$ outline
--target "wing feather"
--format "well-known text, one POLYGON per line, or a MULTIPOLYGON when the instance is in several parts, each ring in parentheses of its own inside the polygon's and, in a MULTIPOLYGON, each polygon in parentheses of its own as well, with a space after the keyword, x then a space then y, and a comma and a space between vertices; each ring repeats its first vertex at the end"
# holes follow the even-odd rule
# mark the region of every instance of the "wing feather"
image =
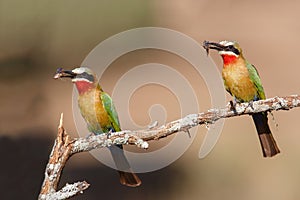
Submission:
POLYGON ((253 82, 256 88, 258 96, 257 98, 260 99, 266 99, 263 87, 257 70, 254 65, 253 65, 249 63, 247 63, 247 67, 250 77, 250 78, 253 82))
POLYGON ((113 103, 112 99, 107 93, 103 92, 101 92, 101 97, 103 105, 106 111, 107 112, 112 125, 112 127, 117 133, 117 131, 121 131, 120 125, 117 112, 113 103))

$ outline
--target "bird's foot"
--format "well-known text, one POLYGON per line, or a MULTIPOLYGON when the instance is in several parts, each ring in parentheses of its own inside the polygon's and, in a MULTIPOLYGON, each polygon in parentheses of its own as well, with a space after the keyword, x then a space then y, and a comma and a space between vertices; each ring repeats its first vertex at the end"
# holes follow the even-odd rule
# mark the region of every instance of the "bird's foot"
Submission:
POLYGON ((254 101, 258 101, 260 99, 256 96, 255 95, 254 99, 248 102, 248 107, 247 105, 246 109, 250 107, 253 111, 254 110, 254 106, 253 105, 254 101))
POLYGON ((254 109, 254 108, 253 104, 254 100, 250 100, 252 101, 249 101, 247 106, 246 109, 250 107, 253 111, 254 109))
POLYGON ((232 100, 228 103, 230 103, 230 109, 235 113, 237 113, 236 108, 237 101, 234 99, 232 102, 232 100))
POLYGON ((106 134, 108 139, 109 138, 110 138, 113 132, 114 132, 113 129, 110 129, 106 134))

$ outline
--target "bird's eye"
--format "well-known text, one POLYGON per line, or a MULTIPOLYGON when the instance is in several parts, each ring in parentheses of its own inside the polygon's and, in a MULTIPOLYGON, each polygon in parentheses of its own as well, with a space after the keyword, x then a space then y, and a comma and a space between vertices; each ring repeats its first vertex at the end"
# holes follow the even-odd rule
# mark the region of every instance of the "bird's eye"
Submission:
POLYGON ((231 50, 235 49, 233 45, 229 45, 228 48, 229 49, 231 50))
POLYGON ((94 82, 94 76, 90 74, 86 73, 88 72, 84 72, 80 74, 76 74, 78 75, 75 77, 80 78, 82 78, 92 82, 94 82))
POLYGON ((230 46, 227 46, 228 50, 236 54, 237 55, 241 54, 240 53, 239 50, 232 45, 228 45, 230 46))

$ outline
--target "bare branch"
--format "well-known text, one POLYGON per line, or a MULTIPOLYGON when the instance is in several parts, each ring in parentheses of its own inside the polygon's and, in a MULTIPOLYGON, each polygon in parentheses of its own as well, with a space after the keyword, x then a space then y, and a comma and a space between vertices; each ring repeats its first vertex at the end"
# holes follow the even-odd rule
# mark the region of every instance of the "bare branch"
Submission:
POLYGON ((144 141, 155 140, 168 136, 181 131, 187 131, 192 127, 204 124, 213 124, 218 120, 222 118, 228 118, 243 115, 250 115, 256 113, 268 111, 285 110, 289 110, 296 107, 300 107, 300 98, 297 94, 284 97, 277 97, 271 98, 264 100, 256 101, 249 103, 239 103, 235 105, 235 109, 232 109, 232 107, 229 103, 225 108, 219 109, 211 109, 206 112, 195 114, 191 114, 181 119, 174 121, 168 123, 157 128, 154 128, 150 130, 126 131, 116 132, 115 134, 125 133, 129 135, 136 136, 144 141))
POLYGON ((76 195, 80 193, 84 193, 82 192, 89 187, 89 184, 85 181, 81 182, 77 182, 72 184, 66 184, 62 189, 57 192, 48 194, 42 194, 40 197, 40 199, 55 200, 63 200, 71 197, 76 195))
POLYGON ((60 123, 58 129, 58 133, 52 151, 50 155, 49 161, 46 167, 45 173, 45 177, 39 197, 39 199, 52 199, 52 194, 53 196, 56 192, 62 171, 67 161, 71 155, 71 151, 73 146, 70 137, 65 131, 63 127, 63 114, 61 114, 60 123))
POLYGON ((192 127, 204 124, 211 124, 222 118, 226 118, 243 115, 249 115, 260 112, 280 110, 288 110, 296 107, 300 107, 300 98, 297 94, 285 97, 276 97, 264 100, 257 101, 250 103, 245 103, 237 104, 233 110, 231 105, 229 103, 225 108, 219 109, 211 109, 206 112, 188 115, 184 118, 173 121, 159 127, 153 126, 146 130, 138 130, 134 131, 126 130, 118 132, 114 132, 109 134, 91 135, 85 138, 77 138, 71 139, 63 127, 63 115, 61 115, 60 122, 58 129, 58 133, 45 171, 45 178, 40 192, 39 199, 45 200, 60 199, 66 199, 82 192, 90 186, 86 181, 66 185, 61 190, 57 191, 57 187, 59 182, 62 171, 67 161, 73 154, 89 151, 98 148, 107 147, 118 144, 129 145, 135 145, 140 148, 147 149, 149 145, 146 141, 159 139, 181 131, 187 132, 192 127))
POLYGON ((130 144, 131 145, 135 145, 140 148, 147 149, 149 145, 147 145, 149 144, 138 137, 137 136, 128 134, 127 132, 131 133, 131 131, 121 131, 119 132, 113 132, 109 134, 109 136, 105 133, 98 135, 91 135, 85 138, 75 138, 74 140, 74 144, 71 152, 72 154, 82 152, 90 151, 94 149, 104 147, 108 147, 112 145, 126 145, 130 144))
POLYGON ((98 148, 104 147, 108 147, 112 145, 123 144, 134 144, 138 147, 144 148, 148 148, 148 144, 136 136, 125 133, 120 132, 116 133, 111 133, 109 138, 107 134, 91 135, 85 138, 79 138, 71 139, 69 135, 65 130, 63 126, 63 114, 61 114, 60 122, 58 128, 58 133, 45 171, 45 176, 44 180, 39 197, 40 200, 66 199, 82 192, 89 187, 89 184, 85 181, 72 184, 68 184, 64 187, 58 191, 57 190, 58 185, 61 175, 63 169, 67 161, 70 157, 76 153, 89 151, 98 148))

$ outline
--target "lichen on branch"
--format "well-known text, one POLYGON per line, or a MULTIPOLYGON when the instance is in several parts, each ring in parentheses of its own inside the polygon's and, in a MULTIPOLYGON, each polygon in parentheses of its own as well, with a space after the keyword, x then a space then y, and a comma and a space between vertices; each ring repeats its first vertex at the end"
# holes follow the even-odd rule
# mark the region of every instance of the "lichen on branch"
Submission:
POLYGON ((57 191, 58 184, 61 176, 62 171, 66 163, 71 156, 77 153, 90 151, 94 149, 106 147, 119 144, 126 145, 134 145, 140 148, 147 149, 150 145, 146 142, 152 140, 157 140, 182 131, 186 132, 191 128, 200 125, 205 125, 213 123, 222 118, 228 118, 243 115, 249 115, 261 112, 283 110, 289 110, 296 107, 300 107, 300 98, 297 94, 284 97, 275 97, 264 100, 255 101, 250 103, 237 103, 233 109, 230 103, 224 108, 218 109, 214 108, 202 113, 188 115, 180 119, 168 123, 158 127, 157 125, 145 130, 125 130, 108 134, 92 135, 92 134, 84 138, 71 138, 65 130, 63 126, 63 115, 61 115, 57 137, 51 152, 48 163, 45 170, 45 176, 39 197, 39 200, 66 199, 81 193, 89 187, 88 183, 84 181, 80 181, 72 184, 67 184, 61 189, 57 191))

